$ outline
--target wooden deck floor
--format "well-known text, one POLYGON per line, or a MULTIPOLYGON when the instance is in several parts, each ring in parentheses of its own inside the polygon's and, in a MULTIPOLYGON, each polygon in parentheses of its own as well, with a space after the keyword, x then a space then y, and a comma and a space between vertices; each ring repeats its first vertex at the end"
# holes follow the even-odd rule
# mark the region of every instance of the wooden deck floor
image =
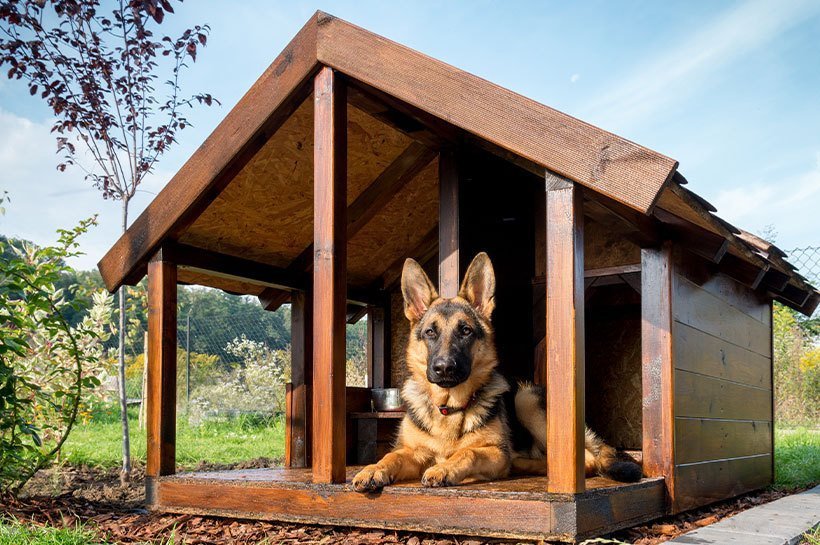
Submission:
POLYGON ((576 495, 547 493, 545 477, 521 477, 489 482, 475 482, 447 488, 425 488, 418 482, 401 483, 385 488, 381 493, 361 494, 353 491, 349 483, 359 467, 349 467, 347 472, 348 484, 312 484, 310 469, 261 469, 184 473, 163 477, 150 485, 154 509, 175 512, 332 525, 370 527, 507 538, 572 540, 605 532, 661 516, 665 507, 663 479, 646 479, 639 483, 625 484, 602 478, 587 479, 587 492, 576 495))

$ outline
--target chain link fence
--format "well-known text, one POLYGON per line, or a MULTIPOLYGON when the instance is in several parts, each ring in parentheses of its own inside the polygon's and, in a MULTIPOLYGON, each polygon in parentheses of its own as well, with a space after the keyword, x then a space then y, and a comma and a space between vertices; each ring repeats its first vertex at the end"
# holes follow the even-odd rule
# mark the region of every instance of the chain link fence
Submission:
POLYGON ((820 281, 820 246, 810 246, 806 247, 793 249, 787 252, 789 262, 797 268, 799 273, 806 277, 811 282, 816 286, 820 281))

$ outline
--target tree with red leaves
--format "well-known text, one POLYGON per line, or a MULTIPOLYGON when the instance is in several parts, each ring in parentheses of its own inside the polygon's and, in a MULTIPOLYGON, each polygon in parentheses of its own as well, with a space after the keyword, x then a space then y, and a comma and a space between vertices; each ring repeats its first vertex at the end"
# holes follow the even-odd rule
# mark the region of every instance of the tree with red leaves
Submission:
MULTIPOLYGON (((8 79, 24 81, 31 94, 40 96, 51 108, 56 118, 52 130, 57 136, 57 148, 62 158, 57 170, 63 171, 69 166, 79 167, 106 199, 120 200, 122 213, 122 230, 127 229, 129 204, 140 184, 176 139, 177 133, 190 124, 185 116, 186 110, 201 104, 209 106, 218 102, 208 93, 182 94, 179 80, 189 61, 195 61, 198 49, 206 45, 210 27, 204 25, 185 30, 178 38, 156 37, 152 28, 160 25, 167 14, 175 12, 170 0, 108 0, 104 6, 101 0, 0 0, 0 66, 7 70, 8 79), (169 74, 169 78, 160 84, 160 74, 169 74)), ((119 288, 119 392, 122 420, 123 461, 122 472, 123 482, 130 477, 131 464, 125 392, 125 291, 119 288)))

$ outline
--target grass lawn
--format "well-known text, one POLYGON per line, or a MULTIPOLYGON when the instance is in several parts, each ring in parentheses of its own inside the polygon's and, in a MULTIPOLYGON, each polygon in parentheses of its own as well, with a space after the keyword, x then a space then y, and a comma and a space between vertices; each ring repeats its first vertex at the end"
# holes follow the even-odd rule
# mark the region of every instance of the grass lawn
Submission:
POLYGON ((104 545, 107 543, 100 541, 99 536, 91 530, 87 530, 80 527, 67 529, 26 525, 14 520, 6 519, 0 519, 0 545, 104 545))
MULTIPOLYGON (((208 422, 198 426, 191 426, 182 415, 177 422, 177 435, 176 456, 178 465, 189 468, 203 461, 218 464, 225 464, 264 457, 282 460, 284 456, 284 423, 281 418, 270 423, 260 423, 245 419, 238 419, 226 422, 208 422)), ((115 467, 121 464, 121 427, 118 414, 111 410, 95 414, 90 422, 78 424, 72 432, 62 451, 62 461, 72 464, 100 467, 115 467)), ((135 412, 132 416, 129 412, 131 452, 133 461, 146 461, 146 431, 139 429, 135 412)))
POLYGON ((775 486, 784 488, 805 487, 820 483, 820 430, 810 430, 803 428, 796 429, 776 429, 775 442, 775 486))

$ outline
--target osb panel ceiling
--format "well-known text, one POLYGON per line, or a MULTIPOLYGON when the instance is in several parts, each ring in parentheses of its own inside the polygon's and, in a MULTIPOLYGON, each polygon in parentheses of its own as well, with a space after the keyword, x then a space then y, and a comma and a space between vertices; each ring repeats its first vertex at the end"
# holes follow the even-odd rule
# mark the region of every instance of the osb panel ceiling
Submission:
MULTIPOLYGON (((181 237, 180 241, 190 245, 286 268, 312 242, 313 188, 313 96, 304 102, 181 237)), ((411 143, 409 138, 356 108, 348 107, 348 205, 411 143)))
POLYGON ((348 282, 355 285, 368 285, 377 278, 395 261, 407 255, 438 222, 439 207, 438 188, 438 160, 436 159, 421 171, 411 182, 401 189, 379 213, 365 225, 363 229, 348 242, 348 282))

